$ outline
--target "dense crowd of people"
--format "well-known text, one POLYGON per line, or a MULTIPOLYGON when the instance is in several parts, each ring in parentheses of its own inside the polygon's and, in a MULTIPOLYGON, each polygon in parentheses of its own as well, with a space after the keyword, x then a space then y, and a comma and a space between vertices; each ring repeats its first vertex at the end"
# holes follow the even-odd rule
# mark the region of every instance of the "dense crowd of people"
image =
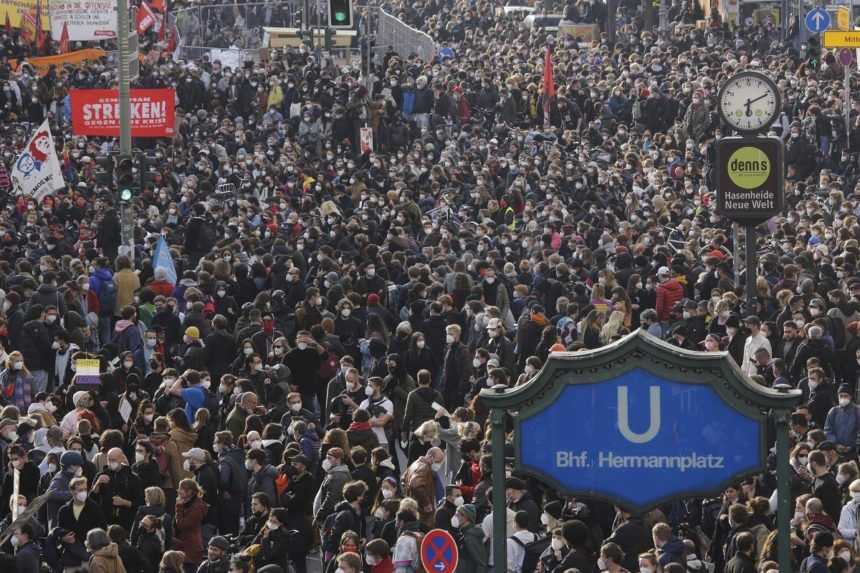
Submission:
MULTIPOLYGON (((448 530, 459 545, 458 573, 776 572, 775 470, 733 484, 715 498, 678 499, 640 515, 591 497, 567 497, 518 469, 511 452, 504 483, 493 483, 484 388, 528 384, 554 352, 597 349, 639 328, 689 351, 726 352, 757 384, 801 388, 804 402, 791 416, 792 557, 795 571, 845 573, 860 570, 857 378, 860 373, 860 185, 860 98, 855 97, 848 125, 843 119, 843 67, 830 52, 796 52, 770 23, 735 28, 703 17, 695 3, 673 3, 670 29, 663 36, 645 26, 638 1, 620 4, 614 46, 602 35, 589 45, 500 14, 493 3, 421 0, 383 5, 389 12, 432 35, 444 50, 430 62, 379 47, 369 83, 352 67, 301 49, 272 51, 266 60, 231 69, 215 58, 176 62, 166 53, 145 59, 137 86, 177 88, 176 136, 171 140, 135 140, 150 157, 144 186, 128 206, 134 226, 134 252, 122 251, 120 212, 126 208, 98 167, 116 140, 72 135, 68 89, 112 86, 115 70, 104 60, 51 69, 44 75, 22 63, 31 51, 14 32, 0 37, 0 153, 8 170, 35 126, 48 119, 59 147, 67 187, 40 201, 8 191, 0 215, 0 538, 4 571, 127 573, 424 573, 418 547, 430 529, 448 530), (745 301, 739 239, 715 209, 714 142, 729 133, 716 112, 716 91, 727 77, 746 68, 770 72, 782 93, 783 109, 769 132, 785 140, 786 211, 759 228, 754 301, 745 301), (492 512, 505 510, 507 564, 492 563, 492 512), (170 248, 175 274, 152 259, 162 237, 170 248), (552 60, 556 95, 543 94, 546 59, 552 60), (491 506, 492 487, 504 487, 508 507, 491 506), (358 146, 361 127, 373 128, 373 150, 358 146)), ((238 37, 250 27, 234 10, 217 10, 204 26, 238 37)), ((602 1, 577 0, 562 11, 579 22, 606 22, 602 1)))

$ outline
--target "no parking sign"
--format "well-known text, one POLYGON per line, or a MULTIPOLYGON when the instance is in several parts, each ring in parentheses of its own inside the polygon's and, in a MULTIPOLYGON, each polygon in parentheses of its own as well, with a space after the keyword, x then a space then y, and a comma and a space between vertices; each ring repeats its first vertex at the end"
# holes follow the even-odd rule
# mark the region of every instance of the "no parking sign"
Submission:
POLYGON ((454 539, 447 531, 440 529, 434 529, 425 535, 422 541, 420 549, 422 564, 425 570, 429 573, 454 573, 457 568, 459 556, 458 548, 454 539))

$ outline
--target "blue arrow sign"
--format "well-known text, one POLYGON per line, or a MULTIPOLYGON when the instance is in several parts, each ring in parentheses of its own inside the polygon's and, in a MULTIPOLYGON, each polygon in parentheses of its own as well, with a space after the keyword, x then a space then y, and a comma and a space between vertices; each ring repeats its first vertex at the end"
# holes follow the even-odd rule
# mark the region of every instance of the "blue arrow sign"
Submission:
POLYGON ((829 13, 820 6, 809 11, 806 15, 805 20, 805 24, 808 30, 813 33, 819 33, 829 29, 831 22, 831 17, 829 13))
POLYGON ((709 492, 717 490, 735 476, 760 469, 764 455, 764 424, 734 409, 709 384, 669 380, 637 367, 612 379, 596 383, 569 384, 550 406, 523 419, 518 434, 522 465, 565 490, 592 493, 636 507, 647 507, 678 495, 691 492, 709 492))

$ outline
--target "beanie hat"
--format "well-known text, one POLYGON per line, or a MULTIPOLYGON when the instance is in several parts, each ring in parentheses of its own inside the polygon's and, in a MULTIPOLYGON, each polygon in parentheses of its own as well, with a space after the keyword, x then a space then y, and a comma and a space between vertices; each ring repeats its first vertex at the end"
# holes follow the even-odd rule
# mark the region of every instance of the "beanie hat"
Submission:
POLYGON ((456 510, 458 512, 469 518, 470 523, 476 523, 477 512, 476 507, 472 504, 465 504, 456 510))
POLYGON ((195 340, 199 339, 200 335, 199 329, 197 327, 193 326, 188 326, 185 332, 185 335, 195 340))

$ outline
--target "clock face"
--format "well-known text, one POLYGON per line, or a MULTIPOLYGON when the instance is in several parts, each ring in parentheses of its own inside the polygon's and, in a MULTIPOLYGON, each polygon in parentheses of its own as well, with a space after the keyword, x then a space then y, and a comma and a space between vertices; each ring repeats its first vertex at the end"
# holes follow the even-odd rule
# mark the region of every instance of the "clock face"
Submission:
POLYGON ((747 132, 758 131, 769 126, 777 118, 779 111, 779 96, 776 86, 764 75, 754 72, 746 72, 730 78, 723 87, 720 93, 719 103, 721 113, 725 121, 738 131, 747 132))

